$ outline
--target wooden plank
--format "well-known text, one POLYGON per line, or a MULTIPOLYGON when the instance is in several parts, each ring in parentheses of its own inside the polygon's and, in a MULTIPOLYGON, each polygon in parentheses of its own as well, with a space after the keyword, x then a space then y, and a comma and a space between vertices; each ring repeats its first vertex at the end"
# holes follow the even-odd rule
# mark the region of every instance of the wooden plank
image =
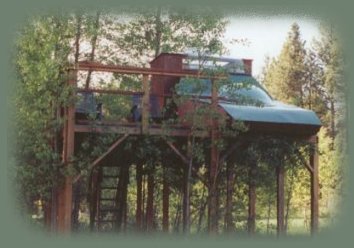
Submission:
POLYGON ((147 68, 135 67, 131 66, 111 65, 106 65, 94 62, 89 62, 83 61, 78 63, 79 67, 77 68, 82 71, 89 71, 89 70, 101 72, 119 73, 123 74, 150 75, 164 76, 185 77, 211 78, 220 79, 224 79, 228 77, 223 75, 211 77, 210 75, 205 74, 201 74, 200 71, 189 70, 173 71, 168 71, 159 69, 147 68))
MULTIPOLYGON (((141 124, 139 123, 134 124, 114 122, 109 123, 103 122, 96 122, 97 124, 91 122, 83 121, 78 121, 78 124, 75 125, 75 132, 82 133, 114 133, 123 134, 138 135, 142 135, 141 124), (84 123, 86 124, 79 124, 84 123)), ((149 135, 166 136, 170 136, 187 137, 191 135, 191 130, 189 127, 185 127, 173 125, 169 126, 155 125, 151 125, 148 129, 149 135)), ((198 131, 193 133, 197 137, 208 137, 210 132, 205 131, 198 131)))
POLYGON ((130 91, 114 89, 106 89, 90 88, 86 89, 84 88, 78 88, 77 87, 76 92, 91 93, 111 94, 124 95, 132 96, 133 95, 143 95, 144 93, 145 92, 139 91, 130 91))
POLYGON ((170 147, 181 159, 185 164, 186 165, 188 166, 189 164, 189 159, 185 156, 177 149, 173 143, 167 140, 166 141, 166 142, 170 147))

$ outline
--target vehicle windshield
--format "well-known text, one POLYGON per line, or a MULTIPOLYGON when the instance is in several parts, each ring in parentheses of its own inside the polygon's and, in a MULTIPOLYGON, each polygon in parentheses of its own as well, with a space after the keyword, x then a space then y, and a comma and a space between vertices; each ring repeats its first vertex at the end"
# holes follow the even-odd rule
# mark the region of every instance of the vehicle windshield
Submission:
MULTIPOLYGON (((253 77, 245 75, 231 75, 230 78, 223 83, 222 84, 219 89, 219 97, 221 97, 223 101, 228 101, 233 102, 240 105, 256 105, 261 106, 266 105, 270 105, 273 101, 269 94, 262 87, 253 77)), ((211 81, 207 79, 198 80, 196 79, 181 79, 179 84, 176 86, 176 90, 177 94, 181 95, 206 96, 211 96, 211 81)))

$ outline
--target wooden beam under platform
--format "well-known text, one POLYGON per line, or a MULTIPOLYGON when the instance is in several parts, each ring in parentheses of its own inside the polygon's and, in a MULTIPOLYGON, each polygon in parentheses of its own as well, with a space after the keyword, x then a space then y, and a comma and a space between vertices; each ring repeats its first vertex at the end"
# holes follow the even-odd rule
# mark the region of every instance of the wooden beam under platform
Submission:
MULTIPOLYGON (((92 170, 95 167, 109 154, 119 145, 129 136, 129 134, 125 134, 116 141, 109 147, 105 153, 104 153, 93 162, 88 168, 88 170, 92 170)), ((73 182, 75 183, 76 182, 81 178, 82 174, 80 173, 74 180, 73 182)))
POLYGON ((218 75, 214 76, 209 75, 206 73, 201 73, 200 71, 183 69, 181 70, 169 71, 153 68, 136 67, 132 66, 112 65, 107 65, 96 62, 82 61, 77 64, 77 69, 81 71, 90 71, 114 73, 126 74, 139 75, 151 75, 162 76, 185 77, 190 77, 214 79, 223 79, 227 78, 227 75, 223 74, 218 75))
MULTIPOLYGON (((113 123, 112 122, 96 121, 78 121, 75 127, 75 132, 80 133, 115 133, 120 134, 139 135, 143 135, 141 123, 122 123, 117 122, 113 123)), ((176 136, 187 137, 191 135, 191 129, 187 127, 183 126, 173 125, 169 126, 158 124, 153 124, 146 127, 146 131, 149 135, 172 136, 176 136)), ((194 135, 198 137, 208 137, 209 133, 206 131, 200 131, 198 132, 194 132, 194 135)))

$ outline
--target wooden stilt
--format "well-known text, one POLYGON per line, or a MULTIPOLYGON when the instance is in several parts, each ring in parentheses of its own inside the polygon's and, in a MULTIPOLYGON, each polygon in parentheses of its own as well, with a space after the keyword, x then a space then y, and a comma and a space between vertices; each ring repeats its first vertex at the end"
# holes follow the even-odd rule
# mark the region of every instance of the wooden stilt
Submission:
POLYGON ((277 181, 277 235, 279 236, 285 234, 284 217, 284 204, 285 200, 284 195, 284 179, 285 173, 284 168, 281 164, 279 167, 278 165, 276 169, 277 181))
MULTIPOLYGON (((64 183, 59 187, 58 192, 58 197, 57 202, 58 206, 57 221, 57 228, 59 232, 66 233, 71 231, 72 202, 72 178, 68 176, 64 179, 64 183)), ((66 113, 66 122, 64 130, 64 138, 65 142, 63 148, 63 161, 68 167, 70 160, 74 154, 74 150, 75 132, 74 130, 75 126, 75 108, 74 103, 67 108, 66 113)), ((72 69, 69 73, 69 85, 75 87, 77 78, 77 71, 72 69)))

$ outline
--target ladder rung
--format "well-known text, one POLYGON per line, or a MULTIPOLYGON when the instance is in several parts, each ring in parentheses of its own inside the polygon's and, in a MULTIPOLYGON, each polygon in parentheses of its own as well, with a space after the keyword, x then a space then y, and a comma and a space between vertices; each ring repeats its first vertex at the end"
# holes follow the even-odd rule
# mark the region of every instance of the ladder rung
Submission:
POLYGON ((120 176, 118 175, 102 175, 103 178, 117 178, 120 176))
POLYGON ((100 212, 115 212, 119 211, 119 209, 113 208, 108 208, 106 209, 100 209, 100 212))
POLYGON ((96 219, 96 222, 103 223, 110 223, 111 222, 112 223, 117 221, 115 220, 103 220, 97 221, 96 219))
POLYGON ((108 189, 111 190, 115 189, 114 190, 118 189, 116 188, 118 187, 106 186, 104 187, 99 188, 102 190, 108 189))

